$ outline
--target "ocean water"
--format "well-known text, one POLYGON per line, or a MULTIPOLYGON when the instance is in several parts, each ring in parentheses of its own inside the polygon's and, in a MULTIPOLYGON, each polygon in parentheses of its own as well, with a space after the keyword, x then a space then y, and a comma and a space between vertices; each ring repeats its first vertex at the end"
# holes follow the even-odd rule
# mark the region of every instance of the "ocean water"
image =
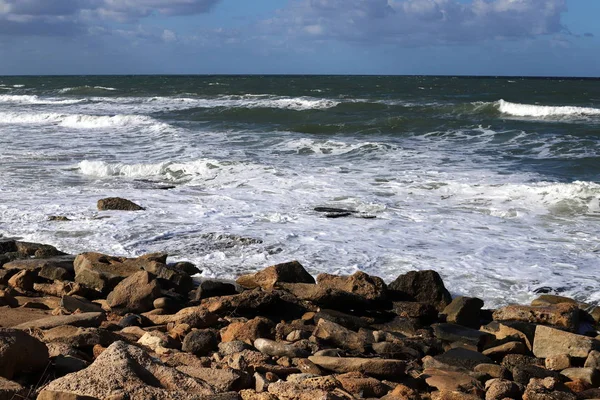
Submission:
POLYGON ((130 256, 165 250, 173 260, 189 260, 201 266, 204 276, 230 278, 280 262, 297 259, 312 273, 350 274, 359 269, 390 281, 412 269, 436 269, 454 295, 481 296, 489 307, 530 300, 542 290, 598 304, 600 295, 600 80, 431 77, 231 76, 108 76, 104 77, 0 77, 0 234, 54 245, 67 252, 95 251, 130 256), (98 212, 96 200, 110 196, 127 197, 148 209, 142 212, 98 212), (356 211, 345 218, 328 218, 315 207, 333 207, 356 211), (68 216, 69 222, 48 221, 52 215, 68 216))

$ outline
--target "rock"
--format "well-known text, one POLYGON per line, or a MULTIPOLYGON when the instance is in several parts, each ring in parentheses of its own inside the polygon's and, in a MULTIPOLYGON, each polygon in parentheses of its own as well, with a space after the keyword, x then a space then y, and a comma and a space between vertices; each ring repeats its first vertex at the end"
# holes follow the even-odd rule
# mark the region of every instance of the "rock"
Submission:
MULTIPOLYGON (((9 280, 12 276, 18 272, 18 270, 5 270, 0 268, 0 285, 7 285, 9 280)), ((0 267, 2 264, 2 255, 0 255, 0 267)))
POLYGON ((26 399, 29 391, 22 386, 16 382, 11 381, 4 378, 0 376, 0 400, 7 400, 26 399))
POLYGON ((284 343, 262 338, 259 338, 254 341, 254 347, 262 353, 270 356, 279 357, 302 358, 306 357, 310 354, 307 351, 289 344, 284 343))
POLYGON ((433 357, 434 360, 447 366, 472 371, 478 364, 490 364, 494 362, 488 357, 478 352, 458 347, 451 349, 440 355, 433 357))
POLYGON ((62 374, 66 374, 76 372, 84 369, 90 366, 88 362, 77 357, 69 355, 58 355, 52 359, 54 368, 62 374))
POLYGON ((561 374, 567 377, 572 381, 580 380, 585 382, 589 384, 593 387, 598 387, 600 384, 600 372, 596 368, 568 368, 561 371, 561 374))
POLYGON ((200 284, 196 290, 193 298, 197 301, 208 298, 212 297, 234 295, 238 293, 234 284, 219 281, 211 280, 203 280, 200 284))
POLYGON ((179 304, 173 298, 169 297, 159 297, 154 300, 153 305, 154 309, 162 309, 168 311, 176 310, 179 308, 179 304))
POLYGON ((107 297, 107 303, 114 312, 122 315, 128 313, 141 313, 152 310, 154 300, 160 296, 161 292, 160 286, 150 273, 143 271, 139 271, 118 283, 114 289, 107 297))
POLYGON ((542 294, 531 302, 531 306, 535 307, 542 306, 552 305, 564 303, 577 304, 575 300, 567 297, 548 294, 542 294))
POLYGON ((505 323, 501 323, 497 321, 494 321, 481 327, 480 330, 494 335, 498 341, 504 342, 509 341, 522 341, 530 351, 532 348, 532 344, 535 332, 536 325, 526 323, 522 323, 507 322, 510 326, 505 323))
POLYGON ((335 377, 340 383, 342 385, 343 389, 356 396, 367 397, 376 397, 378 398, 384 396, 390 389, 390 387, 384 384, 377 379, 366 376, 359 372, 353 372, 339 375, 335 377))
POLYGON ((459 391, 471 394, 479 394, 483 392, 483 388, 477 380, 466 373, 429 368, 424 370, 422 375, 428 385, 441 391, 459 391))
POLYGON ((18 251, 15 239, 5 238, 0 238, 0 254, 11 253, 17 252, 18 251))
POLYGON ((572 331, 576 331, 579 321, 579 309, 576 304, 561 303, 560 304, 536 307, 517 305, 510 305, 496 310, 493 314, 494 320, 501 321, 509 320, 530 322, 536 324, 556 326, 562 328, 572 331))
POLYGON ((59 256, 49 258, 19 259, 9 262, 3 265, 3 268, 7 270, 27 270, 36 271, 40 277, 51 280, 73 280, 74 267, 73 266, 74 257, 69 255, 59 256))
POLYGON ((437 338, 445 341, 462 343, 475 346, 480 349, 485 347, 495 339, 491 334, 477 330, 454 324, 444 323, 440 323, 438 324, 433 324, 432 326, 434 334, 437 338))
POLYGON ((172 263, 167 265, 172 268, 182 272, 190 276, 195 276, 193 275, 201 274, 202 272, 196 265, 190 262, 185 261, 181 261, 181 262, 172 263))
POLYGON ((61 297, 60 303, 60 307, 72 313, 76 312, 78 310, 85 313, 90 312, 103 312, 102 307, 95 303, 89 301, 82 297, 69 296, 65 295, 61 297))
POLYGON ((178 366, 176 369, 188 375, 201 380, 207 383, 219 392, 238 391, 252 387, 252 381, 249 375, 240 371, 228 369, 202 368, 191 366, 178 366))
POLYGON ((280 400, 317 400, 315 399, 324 400, 343 400, 344 398, 332 392, 330 392, 320 389, 308 388, 303 385, 290 382, 285 382, 281 381, 269 384, 268 388, 268 392, 276 396, 280 400))
POLYGON ((591 351, 599 348, 600 342, 592 338, 548 327, 539 324, 536 329, 533 347, 533 352, 536 357, 545 358, 558 355, 563 354, 578 358, 586 358, 591 351))
POLYGON ((455 391, 449 391, 444 390, 440 391, 436 391, 431 393, 431 400, 481 400, 481 396, 455 391))
POLYGON ((592 350, 587 357, 585 362, 584 367, 594 368, 600 370, 600 351, 594 350, 592 350))
POLYGON ((64 281, 56 281, 50 284, 38 283, 34 283, 34 291, 55 297, 70 296, 75 296, 75 295, 84 297, 88 299, 94 299, 99 297, 100 293, 92 289, 89 289, 78 283, 64 281))
POLYGON ((345 311, 356 308, 365 308, 370 306, 368 301, 362 297, 352 293, 343 291, 336 289, 324 287, 316 284, 296 283, 279 283, 278 287, 290 293, 299 299, 308 301, 323 308, 337 309, 345 311))
POLYGON ((32 329, 49 329, 60 326, 67 325, 78 327, 98 327, 106 318, 105 314, 100 312, 91 312, 87 313, 83 313, 68 315, 60 315, 38 319, 30 321, 14 326, 14 328, 23 330, 32 329))
POLYGON ((278 400, 278 399, 275 395, 268 393, 258 393, 253 390, 247 389, 239 392, 240 396, 241 396, 242 400, 278 400))
POLYGON ((243 341, 251 345, 257 338, 274 338, 274 324, 269 319, 262 317, 257 317, 246 322, 233 322, 221 331, 221 341, 226 342, 237 340, 243 341))
MULTIPOLYGON (((38 396, 36 400, 101 400, 94 397, 86 396, 82 396, 71 393, 59 392, 46 390, 42 390, 38 396)), ((104 400, 124 400, 121 398, 109 398, 104 400)))
POLYGON ((481 299, 460 296, 452 300, 453 301, 443 309, 442 314, 446 316, 446 322, 465 326, 473 328, 479 328, 480 324, 480 311, 484 304, 484 303, 481 299))
POLYGON ((179 342, 178 342, 163 332, 157 331, 149 331, 144 334, 137 342, 139 344, 146 347, 156 353, 162 355, 170 353, 170 349, 174 349, 178 348, 179 342))
POLYGON ((200 357, 208 355, 217 349, 218 341, 217 334, 213 330, 207 329, 202 330, 196 330, 187 334, 184 339, 182 345, 182 351, 190 353, 200 357))
POLYGON ((9 292, 4 290, 0 290, 0 307, 8 306, 13 308, 19 306, 18 302, 9 292))
POLYGON ((74 262, 75 276, 75 281, 103 293, 107 294, 122 280, 136 273, 141 269, 139 265, 124 263, 125 258, 113 257, 98 253, 89 252, 77 255, 74 262))
POLYGON ((512 380, 518 383, 525 385, 533 378, 540 379, 548 378, 552 378, 561 381, 567 380, 557 372, 548 370, 542 367, 535 365, 526 365, 524 366, 516 366, 510 369, 513 376, 512 380))
POLYGON ((504 379, 493 379, 486 382, 486 391, 485 400, 501 400, 507 398, 517 399, 521 398, 523 392, 523 388, 511 381, 504 379))
POLYGON ((381 278, 369 275, 361 271, 357 271, 352 276, 340 276, 322 273, 317 276, 317 285, 324 287, 339 290, 355 294, 369 301, 378 302, 385 300, 387 293, 387 287, 385 283, 381 278))
POLYGON ((405 318, 397 316, 392 319, 392 320, 382 324, 372 324, 371 327, 376 329, 389 332, 398 333, 409 337, 416 336, 422 325, 417 319, 409 318, 405 318))
POLYGON ((174 399, 188 400, 197 399, 201 396, 215 396, 210 398, 218 399, 213 390, 207 383, 183 373, 173 368, 164 365, 151 357, 141 349, 120 341, 114 343, 103 352, 88 368, 53 381, 43 389, 47 390, 71 393, 104 399, 114 395, 124 395, 131 399, 174 399))
POLYGON ((298 358, 293 360, 294 365, 303 373, 307 373, 313 375, 321 375, 323 374, 320 368, 315 364, 309 360, 305 358, 298 358))
POLYGON ((525 344, 521 342, 509 342, 496 346, 488 348, 482 352, 486 356, 494 358, 501 358, 507 354, 526 354, 530 351, 525 344))
POLYGON ((261 287, 267 289, 273 288, 276 283, 315 283, 314 279, 304 268, 298 261, 292 261, 267 267, 263 270, 251 275, 245 275, 241 276, 237 279, 237 283, 244 287, 250 288, 261 287))
POLYGON ((501 365, 493 364, 483 363, 479 364, 473 368, 473 371, 477 373, 483 374, 492 378, 509 379, 510 375, 509 371, 501 365))
POLYGON ((571 361, 570 357, 566 354, 559 354, 545 358, 545 367, 550 370, 557 371, 561 371, 571 367, 571 361))
POLYGON ((428 303, 420 302, 414 302, 403 301, 399 302, 393 302, 393 306, 392 311, 400 317, 405 318, 417 319, 421 324, 430 324, 434 322, 438 319, 438 311, 434 306, 428 303))
POLYGON ((21 270, 16 274, 11 277, 8 282, 9 286, 24 291, 33 291, 34 283, 37 276, 36 272, 28 270, 21 270))
POLYGON ((362 335, 345 328, 344 327, 333 322, 322 319, 320 319, 312 335, 317 338, 342 348, 360 353, 364 353, 367 346, 374 341, 371 335, 366 334, 362 335))
POLYGON ((538 379, 534 378, 527 384, 527 387, 523 396, 523 400, 576 400, 577 396, 572 393, 565 391, 567 389, 561 386, 560 382, 553 378, 538 379))
POLYGON ((307 358, 318 366, 326 370, 338 373, 360 372, 370 376, 381 378, 397 379, 402 376, 404 376, 406 365, 405 361, 387 359, 371 358, 348 358, 319 356, 312 356, 307 358))
POLYGON ((404 360, 409 360, 418 359, 422 357, 422 353, 418 350, 411 347, 406 346, 400 343, 395 343, 383 341, 384 342, 373 343, 372 346, 373 351, 384 358, 390 358, 404 360))
POLYGON ((103 329, 93 328, 80 328, 68 325, 57 327, 44 331, 40 338, 46 343, 60 343, 65 344, 73 348, 85 348, 87 349, 97 345, 107 346, 114 342, 123 339, 120 335, 103 329))
POLYGON ((221 356, 227 356, 235 353, 239 353, 243 351, 243 350, 247 350, 251 349, 251 346, 244 342, 239 340, 228 342, 222 342, 218 343, 218 351, 221 356))
POLYGON ((42 370, 47 366, 49 361, 48 350, 45 344, 36 339, 25 332, 19 330, 8 328, 0 328, 0 376, 11 380, 16 375, 22 373, 30 373, 42 370))
MULTIPOLYGON (((178 293, 187 296, 189 292, 193 289, 193 281, 191 277, 181 271, 169 266, 162 262, 150 260, 150 261, 141 264, 141 268, 157 277, 164 284, 166 283, 178 293)), ((135 259, 132 259, 134 263, 139 262, 135 259)), ((138 259, 142 259, 145 256, 143 256, 138 259)))
POLYGON ((51 257, 67 255, 67 254, 63 252, 58 250, 53 246, 44 244, 25 242, 17 241, 16 244, 18 254, 22 258, 49 258, 51 257))
POLYGON ((117 197, 111 197, 98 200, 97 205, 98 210, 102 211, 107 210, 137 211, 144 210, 146 209, 136 204, 129 200, 117 197))
POLYGON ((388 395, 381 397, 381 399, 388 400, 421 400, 421 397, 417 391, 403 384, 398 384, 388 395))
POLYGON ((411 271, 406 274, 398 276, 398 278, 388 285, 388 289, 391 295, 404 300, 411 300, 428 303, 433 305, 441 312, 451 301, 451 295, 445 287, 441 278, 437 272, 429 270, 423 271, 411 271))

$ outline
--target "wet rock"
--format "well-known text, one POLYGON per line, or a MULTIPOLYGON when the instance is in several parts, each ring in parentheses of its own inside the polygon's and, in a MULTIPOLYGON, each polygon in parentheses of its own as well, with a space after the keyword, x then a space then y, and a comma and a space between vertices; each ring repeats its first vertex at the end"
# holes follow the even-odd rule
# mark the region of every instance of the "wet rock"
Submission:
POLYGON ((134 211, 146 210, 142 207, 129 200, 117 197, 111 197, 98 200, 97 205, 98 210, 102 211, 109 210, 134 211))
POLYGON ((501 400, 507 398, 518 399, 522 397, 523 391, 523 387, 515 383, 505 379, 493 379, 486 382, 486 391, 485 400, 501 400))
POLYGON ((598 387, 600 384, 600 372, 596 368, 568 368, 561 371, 561 374, 567 377, 572 381, 580 380, 585 382, 589 384, 593 387, 598 387))
POLYGON ((405 361, 387 359, 371 358, 361 358, 316 356, 312 356, 307 358, 318 366, 326 370, 338 373, 359 372, 370 376, 382 378, 397 379, 405 374, 406 365, 405 361))
POLYGON ((257 317, 246 322, 240 321, 232 323, 222 330, 221 331, 221 341, 226 342, 237 340, 240 340, 249 344, 252 345, 257 338, 274 338, 274 326, 273 322, 266 318, 262 317, 257 317))
POLYGON ((432 270, 427 270, 423 271, 411 271, 406 274, 401 275, 388 286, 391 295, 401 300, 410 300, 428 303, 434 305, 438 311, 442 311, 451 301, 451 295, 445 287, 441 278, 438 273, 432 270))
POLYGON ((242 275, 237 279, 237 283, 243 287, 252 288, 261 287, 267 289, 273 288, 276 283, 315 283, 314 279, 304 268, 298 261, 292 261, 267 267, 263 270, 251 275, 242 275))
POLYGON ((566 354, 572 357, 586 358, 591 351, 599 348, 600 342, 592 338, 540 325, 536 329, 535 338, 533 346, 533 352, 536 357, 544 358, 562 354, 566 354))
POLYGON ((545 367, 550 370, 557 371, 561 371, 571 367, 571 358, 566 354, 560 354, 552 356, 545 358, 545 367))
POLYGON ((47 366, 49 361, 48 350, 45 344, 25 332, 19 330, 8 328, 0 328, 0 376, 11 380, 16 374, 36 372, 42 370, 47 366))
POLYGON ((225 296, 238 294, 235 285, 229 283, 212 280, 203 280, 200 284, 196 290, 193 298, 197 301, 208 298, 219 296, 225 296))
POLYGON ((154 300, 160 296, 161 292, 160 286, 150 273, 143 271, 139 271, 118 283, 112 292, 107 296, 107 304, 111 307, 112 311, 122 315, 128 313, 141 313, 152 310, 154 300))
POLYGON ((214 396, 214 390, 206 383, 165 365, 152 358, 141 349, 122 342, 116 342, 106 349, 88 368, 53 381, 43 389, 71 393, 105 399, 109 396, 123 394, 132 399, 143 399, 148 398, 193 400, 202 395, 207 396, 214 396))
POLYGON ((454 299, 449 305, 444 308, 442 314, 446 316, 446 322, 465 326, 473 328, 479 328, 480 324, 480 311, 484 304, 484 303, 481 299, 461 296, 454 299))
POLYGON ((217 349, 218 341, 217 334, 213 330, 207 329, 202 330, 196 330, 187 334, 184 339, 182 345, 182 351, 190 353, 200 357, 205 356, 209 354, 217 349))
POLYGON ((492 342, 494 338, 491 334, 477 330, 454 324, 445 323, 433 324, 434 335, 439 339, 450 342, 456 342, 476 346, 479 350, 492 342))
POLYGON ((496 310, 493 314, 494 320, 501 321, 509 320, 529 322, 537 324, 554 326, 566 329, 572 331, 576 331, 579 321, 579 310, 576 304, 561 303, 560 304, 536 307, 517 305, 510 305, 496 310))
POLYGON ((29 321, 15 326, 14 328, 23 330, 32 329, 49 329, 65 325, 69 325, 77 327, 98 327, 106 318, 105 314, 100 312, 91 312, 89 313, 83 313, 68 315, 60 315, 29 321))
POLYGON ((307 351, 289 344, 284 343, 262 338, 254 340, 254 347, 261 352, 270 356, 280 357, 301 358, 307 357, 309 354, 307 351))
POLYGON ((340 276, 322 273, 317 276, 317 285, 324 287, 339 290, 355 294, 369 301, 378 302, 385 300, 387 293, 387 287, 384 281, 378 277, 369 275, 361 271, 357 271, 352 276, 340 276))
POLYGON ((95 303, 91 302, 83 297, 69 296, 65 295, 61 297, 60 303, 60 307, 69 312, 72 313, 76 312, 78 310, 85 313, 90 312, 101 312, 103 311, 101 306, 95 303))
POLYGON ((327 320, 321 319, 318 322, 313 335, 317 338, 330 343, 334 345, 349 350, 364 353, 367 346, 374 342, 372 335, 366 334, 362 335, 345 328, 342 326, 327 320))

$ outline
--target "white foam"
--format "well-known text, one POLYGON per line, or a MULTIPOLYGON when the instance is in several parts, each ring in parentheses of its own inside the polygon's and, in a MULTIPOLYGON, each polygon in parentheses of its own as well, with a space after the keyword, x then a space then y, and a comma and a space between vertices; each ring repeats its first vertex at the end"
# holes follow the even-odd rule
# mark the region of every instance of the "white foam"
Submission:
POLYGON ((70 87, 64 88, 59 90, 60 93, 67 93, 84 89, 92 89, 108 91, 114 91, 118 90, 118 89, 110 87, 96 86, 92 86, 87 85, 83 86, 75 87, 70 87))
POLYGON ((64 105, 81 103, 87 101, 84 99, 64 99, 51 97, 49 98, 42 98, 36 95, 0 95, 0 103, 17 104, 25 104, 40 105, 49 104, 47 105, 56 104, 62 104, 64 105))
POLYGON ((112 127, 123 127, 144 125, 148 126, 165 127, 169 125, 157 121, 151 117, 138 115, 115 115, 111 116, 97 115, 73 114, 45 113, 26 113, 0 112, 0 124, 22 124, 45 125, 50 124, 79 129, 90 129, 112 127))
POLYGON ((359 150, 388 150, 394 147, 386 144, 371 142, 364 142, 352 143, 330 140, 316 140, 304 138, 284 142, 280 147, 286 149, 294 151, 301 154, 330 155, 340 155, 359 150))
POLYGON ((600 109, 595 108, 572 106, 548 106, 516 103, 512 103, 501 99, 497 104, 498 109, 503 113, 515 116, 528 117, 538 117, 542 118, 551 117, 577 117, 596 116, 600 115, 600 109))

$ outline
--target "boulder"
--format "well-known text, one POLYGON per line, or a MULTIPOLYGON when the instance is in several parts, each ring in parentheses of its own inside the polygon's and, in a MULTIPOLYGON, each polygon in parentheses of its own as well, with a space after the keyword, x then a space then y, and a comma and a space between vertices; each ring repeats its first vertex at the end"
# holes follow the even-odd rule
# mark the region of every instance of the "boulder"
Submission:
POLYGON ((596 350, 600 348, 600 341, 592 338, 556 329, 541 325, 537 325, 533 347, 533 352, 536 357, 544 358, 564 354, 578 358, 586 358, 592 350, 596 350))
POLYGON ((273 265, 268 267, 263 270, 251 275, 242 275, 237 279, 237 283, 241 286, 251 288, 261 287, 265 289, 272 289, 276 283, 315 283, 314 279, 297 260, 285 263, 273 265))
POLYGON ((250 376, 244 372, 230 369, 220 369, 182 365, 175 368, 180 371, 188 375, 201 380, 207 383, 219 392, 238 391, 252 387, 252 381, 250 376))
POLYGON ((348 311, 348 309, 363 309, 370 306, 369 302, 362 297, 352 293, 332 288, 328 288, 317 284, 295 283, 279 283, 278 287, 290 293, 298 299, 305 300, 324 308, 328 308, 337 310, 348 311))
POLYGON ((361 335, 333 322, 324 319, 320 319, 313 333, 313 336, 319 339, 334 345, 335 346, 360 353, 364 353, 368 345, 374 342, 372 335, 365 334, 361 335))
POLYGON ((233 295, 237 294, 236 286, 230 283, 213 280, 203 280, 200 284, 196 290, 194 294, 194 300, 199 301, 207 298, 219 296, 224 296, 233 295))
POLYGON ((107 294, 122 280, 136 273, 141 269, 139 265, 133 264, 124 264, 124 258, 108 256, 100 253, 87 252, 77 255, 74 262, 75 277, 75 281, 105 294, 107 294))
POLYGON ((566 354, 560 354, 552 356, 545 358, 545 367, 550 370, 557 371, 561 371, 571 367, 571 358, 566 354))
POLYGON ((203 273, 201 269, 200 269, 194 264, 190 262, 184 261, 180 261, 182 262, 177 262, 169 264, 167 265, 170 267, 177 270, 182 272, 190 276, 192 276, 203 273))
POLYGON ((486 390, 485 400, 501 400, 507 398, 517 399, 521 398, 524 388, 517 384, 508 380, 504 379, 493 379, 486 382, 485 386, 486 390))
POLYGON ((102 211, 107 210, 135 211, 145 210, 146 209, 129 200, 117 197, 111 197, 98 200, 97 205, 98 210, 102 211))
POLYGON ((202 330, 194 330, 186 335, 182 343, 182 351, 190 353, 200 357, 209 355, 209 354, 217 349, 218 343, 217 334, 213 330, 207 329, 202 330))
POLYGON ((49 258, 31 259, 20 259, 4 264, 3 268, 7 270, 27 270, 36 271, 40 277, 53 281, 54 280, 73 280, 74 274, 74 267, 73 265, 74 257, 69 255, 49 258))
POLYGON ((47 366, 49 361, 48 350, 45 344, 31 336, 27 333, 16 329, 6 328, 0 328, 0 376, 9 379, 21 373, 30 373, 42 370, 47 366))
MULTIPOLYGON (((444 365, 444 368, 448 367, 462 369, 472 371, 478 364, 490 364, 494 362, 488 357, 476 351, 469 350, 464 348, 457 347, 449 350, 442 354, 432 357, 436 362, 444 365)), ((439 366, 435 368, 439 368, 439 366)))
POLYGON ((174 368, 167 366, 151 357, 139 348, 119 341, 114 343, 105 350, 98 357, 88 368, 55 380, 46 386, 45 390, 64 392, 104 399, 114 395, 126 396, 132 399, 143 399, 150 398, 170 400, 180 399, 185 400, 197 399, 201 396, 217 399, 214 391, 206 382, 183 373, 174 368))
POLYGON ((400 360, 373 358, 330 357, 328 356, 311 356, 307 358, 315 364, 323 369, 337 373, 360 372, 366 375, 386 379, 392 379, 396 380, 405 375, 406 362, 400 360))
POLYGON ((429 386, 441 391, 458 391, 473 394, 479 394, 483 392, 483 386, 474 378, 466 373, 430 368, 424 370, 422 375, 425 379, 425 381, 429 386))
MULTIPOLYGON (((189 292, 193 289, 193 280, 189 275, 181 271, 162 262, 150 260, 147 262, 140 263, 140 267, 146 271, 152 274, 168 286, 174 289, 177 293, 182 294, 187 296, 189 292)), ((126 263, 137 263, 143 256, 137 259, 130 259, 126 260, 126 263)))
POLYGON ((577 396, 564 387, 561 382, 551 377, 545 378, 534 378, 529 381, 523 395, 523 400, 576 400, 577 396))
POLYGON ((536 325, 527 323, 509 322, 502 323, 497 321, 492 321, 492 322, 479 328, 482 331, 494 335, 498 341, 502 342, 511 341, 522 341, 530 351, 532 349, 533 337, 534 339, 536 325))
POLYGON ((53 246, 45 244, 34 243, 17 241, 16 244, 18 254, 20 258, 49 258, 51 257, 67 255, 67 254, 63 252, 58 250, 53 246))
POLYGON ((67 345, 72 348, 85 349, 89 349, 96 345, 108 346, 114 342, 124 338, 118 334, 104 329, 94 328, 80 328, 69 325, 65 325, 43 331, 41 338, 46 344, 62 344, 67 345))
POLYGON ((451 301, 451 296, 438 273, 432 270, 426 270, 424 271, 411 271, 406 274, 398 276, 398 278, 388 285, 388 290, 391 292, 390 295, 402 300, 410 300, 428 303, 434 305, 438 311, 442 311, 451 301))
POLYGON ((139 271, 118 283, 112 292, 107 296, 107 304, 111 307, 112 311, 122 315, 128 313, 141 313, 149 311, 153 309, 153 301, 161 295, 161 289, 158 283, 151 274, 145 271, 139 271))
MULTIPOLYGON (((327 320, 345 327, 352 330, 357 330, 361 328, 367 328, 373 323, 373 319, 366 318, 364 317, 360 317, 335 310, 325 309, 321 309, 320 311, 314 314, 313 320, 318 322, 321 319, 327 320)), ((301 327, 297 327, 301 329, 301 327)))
POLYGON ((482 353, 486 356, 497 359, 500 358, 500 359, 507 354, 525 354, 529 353, 529 350, 525 344, 519 341, 511 341, 492 347, 485 349, 482 353))
POLYGON ((301 358, 307 357, 310 354, 307 351, 289 344, 284 343, 262 338, 259 338, 254 341, 254 347, 258 350, 264 354, 271 356, 278 357, 301 358))
POLYGON ((280 382, 269 383, 268 392, 280 400, 344 400, 348 397, 342 397, 341 393, 337 394, 332 390, 331 392, 322 389, 306 387, 306 385, 299 383, 278 381, 280 382))
POLYGON ((542 294, 531 302, 531 306, 537 307, 540 306, 544 306, 564 303, 577 304, 575 300, 567 297, 555 295, 547 294, 542 294))
POLYGON ((267 338, 274 339, 274 326, 273 322, 266 318, 262 317, 257 317, 245 322, 241 321, 233 322, 229 325, 221 330, 221 341, 228 342, 236 340, 240 340, 252 345, 257 338, 267 338))
POLYGON ((430 324, 434 322, 438 319, 438 311, 433 305, 423 302, 396 301, 392 303, 393 305, 392 311, 400 317, 416 320, 420 323, 425 324, 430 324))
POLYGON ((18 252, 17 248, 16 241, 15 239, 7 238, 0 238, 0 254, 11 253, 18 252))
POLYGON ((442 314, 446 316, 446 322, 465 326, 473 328, 480 328, 480 311, 484 304, 482 299, 460 296, 452 300, 450 304, 443 309, 442 314))
POLYGON ((510 375, 509 371, 504 367, 500 365, 483 363, 478 365, 474 367, 473 371, 477 373, 482 374, 491 378, 509 379, 510 375))
POLYGON ((34 291, 51 296, 60 297, 67 295, 68 296, 74 296, 76 295, 90 299, 94 299, 100 297, 100 292, 85 287, 79 283, 64 281, 55 281, 52 283, 34 283, 34 291))
POLYGON ((102 312, 90 312, 88 313, 83 313, 68 315, 60 315, 37 319, 14 326, 14 328, 23 330, 32 329, 49 329, 60 326, 67 325, 71 325, 77 327, 98 327, 102 322, 106 320, 106 315, 102 312))
POLYGON ((384 300, 386 297, 387 287, 385 283, 381 278, 369 275, 361 271, 357 271, 352 276, 341 276, 322 273, 317 276, 317 285, 324 287, 339 290, 355 294, 369 301, 378 302, 384 300))
POLYGON ((559 304, 535 307, 518 305, 510 305, 497 310, 492 314, 495 321, 504 321, 508 320, 529 322, 534 324, 547 325, 563 328, 572 331, 576 331, 579 323, 579 309, 576 304, 564 303, 559 304))

